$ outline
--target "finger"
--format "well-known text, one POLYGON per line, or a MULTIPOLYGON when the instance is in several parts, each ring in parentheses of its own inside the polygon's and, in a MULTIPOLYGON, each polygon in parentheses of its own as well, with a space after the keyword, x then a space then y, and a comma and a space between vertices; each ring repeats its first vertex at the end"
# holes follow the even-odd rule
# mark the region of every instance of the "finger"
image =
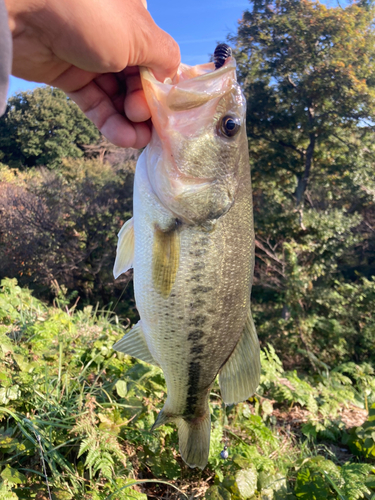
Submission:
POLYGON ((131 121, 136 122, 140 122, 145 121, 152 117, 143 91, 140 75, 138 70, 136 73, 131 73, 127 76, 126 81, 126 87, 127 91, 124 104, 125 114, 131 121))
POLYGON ((99 76, 95 78, 95 82, 111 99, 121 93, 119 82, 114 73, 106 73, 99 76))
POLYGON ((139 57, 136 63, 137 66, 145 66, 151 69, 158 80, 163 82, 168 77, 172 78, 176 75, 180 62, 180 52, 178 44, 172 37, 162 30, 154 23, 156 28, 152 35, 152 39, 149 40, 148 49, 144 55, 144 57, 139 57))
POLYGON ((142 123, 134 125, 118 113, 108 95, 93 81, 78 91, 68 93, 68 96, 74 100, 85 114, 98 128, 105 137, 111 142, 117 146, 122 147, 143 147, 150 139, 151 133, 147 124, 142 123))
POLYGON ((116 76, 116 74, 108 73, 95 78, 95 82, 101 90, 102 90, 106 93, 112 102, 116 110, 120 114, 124 115, 124 101, 126 93, 126 88, 125 83, 120 81, 116 76))
POLYGON ((158 27, 147 10, 140 6, 139 17, 142 21, 142 30, 137 30, 130 39, 129 50, 129 58, 126 66, 144 66, 150 68, 153 72, 156 78, 161 81, 168 77, 173 78, 177 72, 178 67, 180 63, 180 51, 177 42, 167 33, 158 27))
POLYGON ((84 87, 90 83, 93 79, 99 76, 98 73, 88 72, 84 70, 74 66, 70 65, 67 69, 60 73, 58 76, 51 80, 45 81, 49 85, 57 87, 63 90, 65 93, 74 92, 84 87))
POLYGON ((134 122, 143 122, 151 118, 151 113, 146 100, 143 90, 135 90, 126 96, 124 104, 125 114, 130 121, 134 122))
POLYGON ((150 142, 151 138, 151 122, 143 122, 141 123, 135 123, 134 126, 136 132, 137 138, 135 143, 132 147, 136 149, 140 149, 143 148, 150 142))

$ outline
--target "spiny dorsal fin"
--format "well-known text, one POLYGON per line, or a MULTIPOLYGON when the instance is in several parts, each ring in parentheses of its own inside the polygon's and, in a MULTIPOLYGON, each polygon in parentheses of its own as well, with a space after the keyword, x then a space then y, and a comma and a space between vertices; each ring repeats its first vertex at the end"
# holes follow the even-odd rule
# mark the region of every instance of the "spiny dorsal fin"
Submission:
POLYGON ((153 283, 156 290, 160 293, 163 298, 168 298, 169 296, 175 280, 179 264, 179 257, 180 249, 179 234, 178 230, 174 228, 168 231, 163 231, 158 228, 155 228, 154 235, 152 273, 153 283))
POLYGON ((142 327, 142 323, 140 320, 129 332, 124 335, 122 339, 117 342, 113 347, 114 350, 121 352, 134 357, 143 361, 147 363, 159 366, 153 357, 148 347, 144 334, 142 327))
POLYGON ((134 254, 134 221, 132 217, 124 224, 122 228, 118 234, 118 242, 117 247, 116 258, 113 272, 115 279, 119 276, 124 273, 131 268, 133 264, 134 254))
POLYGON ((229 358, 219 373, 219 381, 222 397, 226 405, 236 404, 249 398, 256 390, 259 384, 261 367, 260 364, 260 350, 259 343, 252 317, 251 312, 249 308, 243 333, 237 345, 229 358))

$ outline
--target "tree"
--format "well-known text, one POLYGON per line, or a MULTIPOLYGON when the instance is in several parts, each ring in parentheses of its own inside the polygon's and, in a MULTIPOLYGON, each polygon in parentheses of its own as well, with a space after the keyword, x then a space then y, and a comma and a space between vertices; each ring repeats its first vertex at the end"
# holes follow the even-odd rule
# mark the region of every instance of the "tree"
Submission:
POLYGON ((289 367, 307 361, 319 370, 319 362, 334 363, 344 359, 374 359, 375 333, 373 309, 375 264, 375 55, 374 8, 362 2, 343 8, 329 9, 318 3, 305 0, 254 0, 240 22, 237 35, 230 39, 235 43, 240 79, 247 101, 247 127, 252 168, 256 238, 256 261, 253 300, 256 320, 261 340, 272 342, 289 367))
MULTIPOLYGON (((363 136, 374 133, 375 101, 375 35, 373 27, 374 10, 361 3, 342 8, 329 9, 320 3, 303 0, 253 0, 251 11, 246 11, 240 24, 236 40, 239 57, 240 80, 243 84, 248 103, 247 120, 249 137, 267 142, 268 155, 262 159, 264 166, 268 164, 291 172, 297 177, 297 185, 294 193, 297 204, 301 203, 306 190, 314 162, 331 142, 341 141, 350 145, 350 133, 363 136)), ((320 156, 318 163, 323 169, 330 163, 327 157, 323 163, 320 156)))
POLYGON ((40 87, 32 91, 22 92, 12 97, 8 101, 6 112, 0 119, 0 161, 13 167, 22 168, 42 165, 53 168, 61 162, 62 158, 81 158, 84 154, 84 146, 98 141, 100 134, 94 125, 87 119, 74 102, 67 98, 61 90, 49 87, 40 87))

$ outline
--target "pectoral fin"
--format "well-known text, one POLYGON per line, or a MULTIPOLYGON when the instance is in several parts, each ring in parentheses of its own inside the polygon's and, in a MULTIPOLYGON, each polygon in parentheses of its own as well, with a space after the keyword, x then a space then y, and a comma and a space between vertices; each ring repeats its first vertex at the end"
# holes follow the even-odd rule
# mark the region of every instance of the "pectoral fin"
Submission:
POLYGON ((249 398, 256 390, 259 384, 261 367, 260 364, 260 350, 259 343, 251 314, 250 307, 249 309, 244 330, 240 339, 233 352, 219 373, 219 381, 222 397, 226 405, 236 404, 249 398))
POLYGON ((168 231, 163 231, 158 228, 155 228, 153 250, 152 275, 154 287, 160 293, 163 298, 168 298, 169 296, 175 280, 179 264, 180 243, 178 230, 174 228, 168 231))
POLYGON ((119 276, 124 273, 131 268, 133 264, 134 254, 134 221, 132 217, 124 224, 118 235, 118 242, 117 247, 116 258, 113 272, 115 279, 119 276))
POLYGON ((144 334, 141 321, 139 321, 129 332, 124 335, 122 339, 117 342, 113 347, 114 350, 121 352, 134 357, 143 361, 147 363, 159 366, 153 357, 148 347, 144 334))

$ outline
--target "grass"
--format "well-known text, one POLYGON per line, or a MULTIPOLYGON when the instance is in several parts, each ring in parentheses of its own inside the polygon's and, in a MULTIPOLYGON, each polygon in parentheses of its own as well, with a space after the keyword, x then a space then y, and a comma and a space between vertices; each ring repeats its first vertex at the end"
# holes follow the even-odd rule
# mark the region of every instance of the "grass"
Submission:
POLYGON ((214 386, 211 396, 212 428, 209 464, 203 472, 188 468, 179 458, 177 433, 173 426, 165 426, 153 434, 149 431, 167 395, 163 374, 159 369, 113 351, 111 346, 124 333, 127 322, 107 311, 99 311, 87 306, 83 311, 69 310, 62 296, 58 307, 49 307, 34 298, 28 290, 19 288, 15 280, 3 280, 0 292, 0 499, 68 500, 78 498, 94 500, 207 498, 212 499, 340 499, 375 498, 375 479, 372 466, 375 455, 375 379, 372 366, 349 363, 305 377, 295 372, 286 372, 271 346, 262 351, 262 379, 256 395, 245 403, 226 408, 222 404, 218 387, 214 386), (221 458, 224 445, 228 446, 228 459, 221 458))

